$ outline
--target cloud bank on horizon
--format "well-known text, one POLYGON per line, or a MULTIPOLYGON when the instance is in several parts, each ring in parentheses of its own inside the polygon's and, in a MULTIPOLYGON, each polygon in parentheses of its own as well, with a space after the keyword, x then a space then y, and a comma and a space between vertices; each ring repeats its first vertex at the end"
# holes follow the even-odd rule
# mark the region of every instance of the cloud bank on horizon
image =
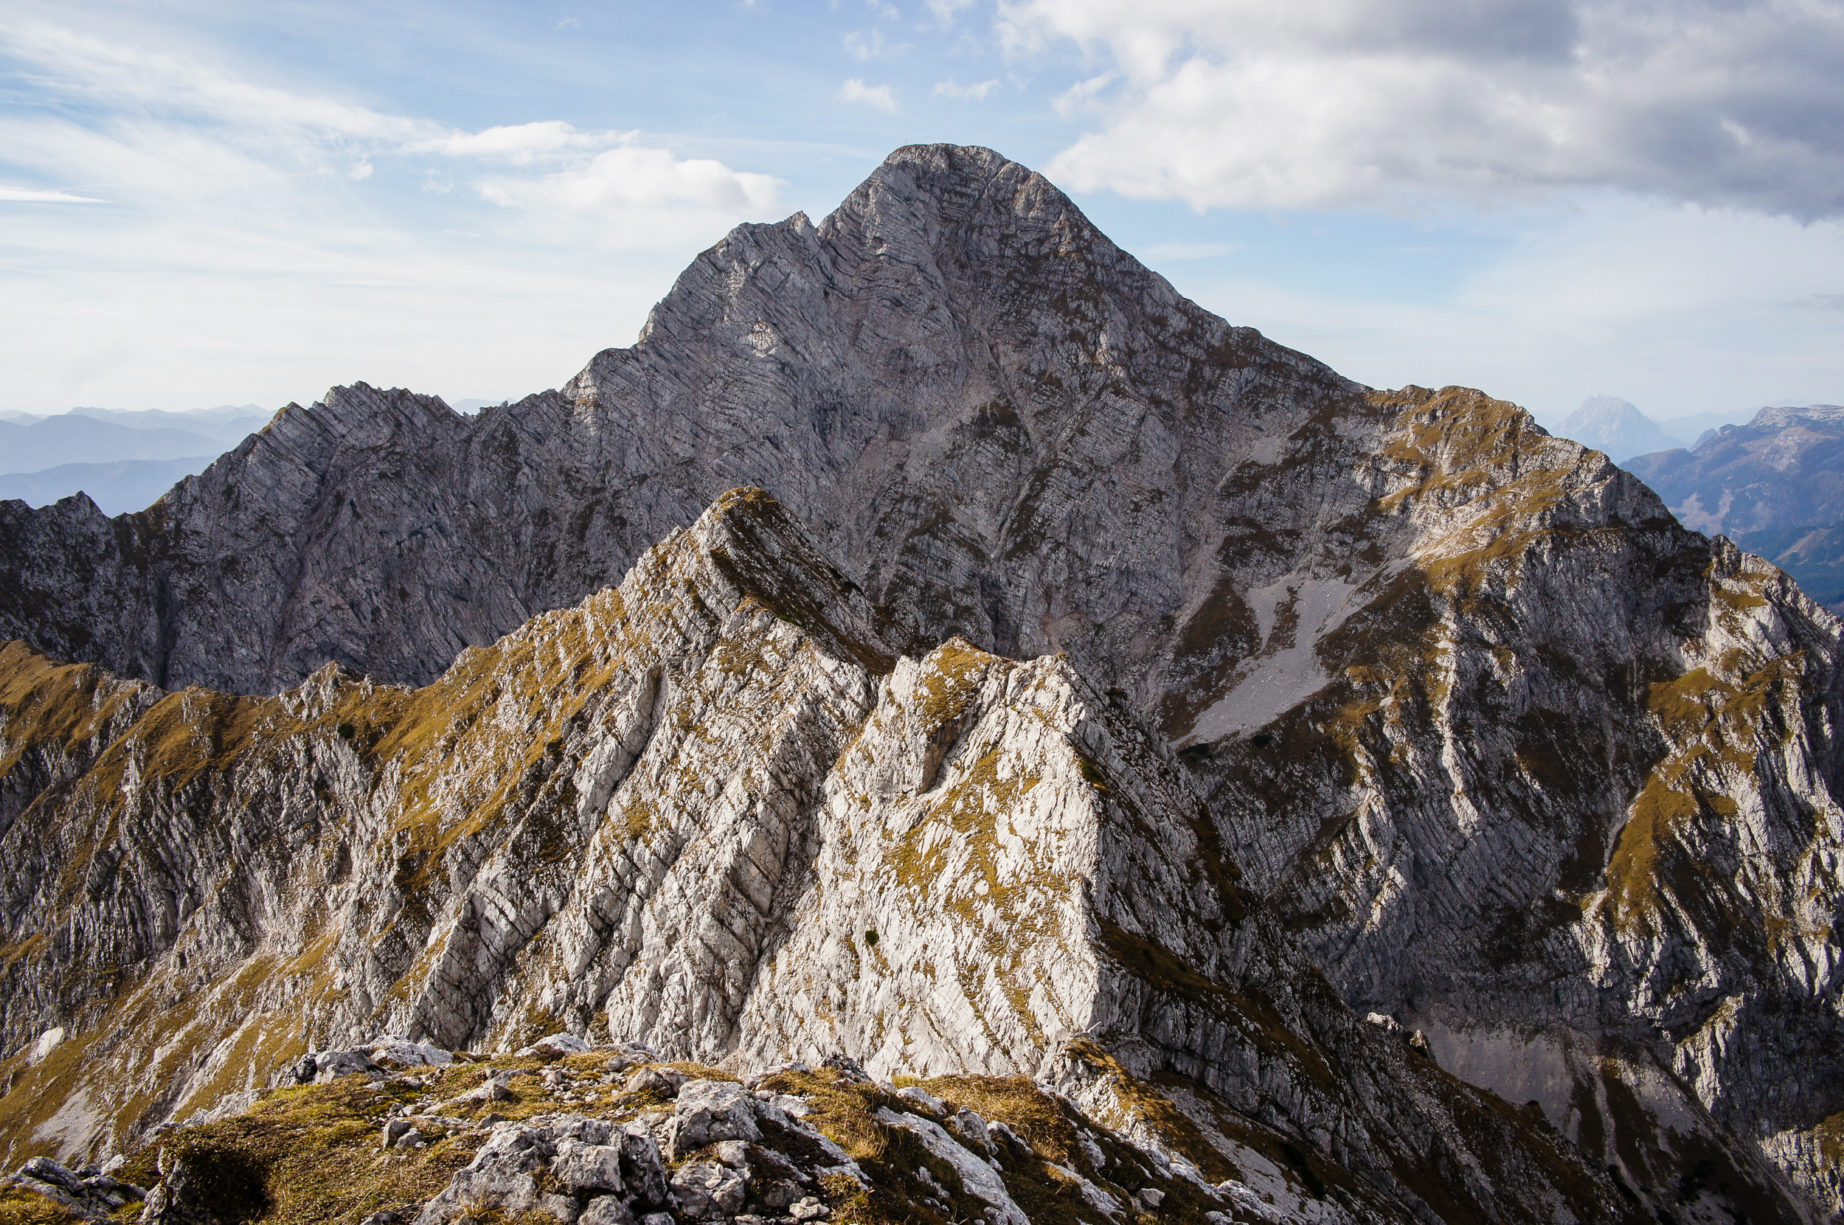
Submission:
POLYGON ((327 0, 248 11, 214 0, 166 13, 109 0, 74 7, 19 0, 0 21, 0 353, 15 376, 2 408, 46 411, 81 401, 144 407, 299 398, 356 377, 490 399, 556 384, 598 347, 627 341, 680 266, 737 222, 826 210, 893 145, 937 138, 989 144, 1042 170, 1195 298, 1372 382, 1472 382, 1559 416, 1586 394, 1615 390, 1660 415, 1844 394, 1844 12, 1836 0, 1308 0, 1281 7, 1244 0, 839 0, 826 9, 777 0, 624 8, 574 3, 370 6, 327 0))

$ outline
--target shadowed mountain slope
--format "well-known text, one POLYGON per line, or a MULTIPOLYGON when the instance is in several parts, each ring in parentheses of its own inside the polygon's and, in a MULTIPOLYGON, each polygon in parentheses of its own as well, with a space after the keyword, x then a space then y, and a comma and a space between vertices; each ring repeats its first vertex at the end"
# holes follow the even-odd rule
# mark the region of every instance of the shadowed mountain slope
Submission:
POLYGON ((1630 1200, 1541 1121, 1447 1075, 1393 1032, 1357 1019, 1251 907, 1182 768, 1059 658, 1014 662, 952 640, 921 658, 890 656, 878 616, 763 493, 738 490, 642 559, 625 583, 465 656, 426 689, 386 688, 327 669, 274 699, 158 691, 6 647, 9 828, 0 840, 6 928, 0 1023, 13 1057, 0 1122, 12 1154, 130 1144, 150 1126, 285 1077, 301 1055, 382 1031, 420 1034, 447 1048, 512 1045, 558 1027, 648 1042, 669 1057, 752 1066, 850 1049, 877 1075, 1034 1074, 1101 1113, 1145 1112, 1156 1081, 1190 1116, 1177 1132, 1196 1166, 1322 1221, 1637 1220, 1630 1200), (30 1040, 56 1024, 72 1035, 41 1059, 30 1040))
POLYGON ((463 419, 434 399, 358 386, 281 413, 267 429, 144 514, 107 520, 79 499, 35 512, 0 505, 0 628, 59 658, 99 661, 128 676, 262 693, 298 683, 330 659, 386 682, 435 679, 460 650, 597 591, 731 484, 763 485, 811 530, 870 607, 901 609, 875 650, 920 656, 957 635, 998 656, 1067 653, 1069 664, 1145 745, 1175 749, 1225 857, 1353 1005, 1425 1030, 1444 1067, 1541 1109, 1550 1124, 1664 1211, 1738 1210, 1789 1220, 1790 1184, 1819 1212, 1837 1210, 1844 1093, 1838 938, 1840 625, 1771 568, 1680 526, 1653 491, 1598 453, 1545 433, 1520 409, 1466 389, 1373 391, 1199 309, 1105 239, 1044 179, 988 151, 931 146, 899 150, 825 221, 741 227, 688 268, 633 348, 602 352, 564 389, 463 419))

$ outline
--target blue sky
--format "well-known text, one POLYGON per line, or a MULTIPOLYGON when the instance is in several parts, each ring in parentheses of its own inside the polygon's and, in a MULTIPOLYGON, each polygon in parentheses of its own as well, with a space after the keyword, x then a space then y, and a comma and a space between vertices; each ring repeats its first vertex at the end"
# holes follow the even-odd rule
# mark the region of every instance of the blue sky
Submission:
POLYGON ((7 0, 0 26, 0 409, 167 408, 316 399, 330 384, 361 379, 460 397, 507 398, 561 383, 601 347, 627 343, 678 270, 737 221, 824 214, 894 146, 927 140, 987 144, 1053 177, 1108 233, 1206 306, 1376 385, 1467 383, 1520 402, 1553 422, 1590 394, 1622 394, 1659 417, 1844 398, 1844 4, 1786 0, 1361 0, 1002 0, 703 3, 61 3, 7 0))

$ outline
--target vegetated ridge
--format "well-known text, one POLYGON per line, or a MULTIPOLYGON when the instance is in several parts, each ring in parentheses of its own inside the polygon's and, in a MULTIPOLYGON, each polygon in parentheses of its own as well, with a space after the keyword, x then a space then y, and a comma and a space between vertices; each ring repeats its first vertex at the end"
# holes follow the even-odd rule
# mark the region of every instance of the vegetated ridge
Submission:
MULTIPOLYGON (((280 413, 267 429, 143 514, 107 520, 82 501, 0 509, 0 620, 38 653, 104 665, 86 709, 224 713, 120 755, 124 773, 158 742, 212 745, 177 777, 220 790, 251 770, 238 837, 275 838, 311 813, 335 833, 289 854, 290 870, 359 871, 353 831, 394 840, 366 886, 424 898, 430 926, 389 927, 390 902, 349 921, 389 956, 314 1041, 356 1040, 388 1022, 452 1044, 498 1038, 528 1005, 618 1038, 766 1056, 803 1031, 747 1009, 761 975, 839 982, 813 967, 851 965, 844 994, 787 1014, 878 1016, 835 1039, 876 1074, 1032 1064, 1064 1034, 1104 1030, 1102 1000, 1125 1067, 1204 1088, 1389 1202, 1449 1219, 1616 1218, 1628 1193, 1647 1211, 1812 1220, 1839 1207, 1837 997, 1839 624, 1769 565, 1683 528, 1649 489, 1598 453, 1547 435, 1521 410, 1467 389, 1373 391, 1199 309, 1106 240, 1045 180, 987 150, 900 149, 826 221, 742 227, 688 268, 632 349, 605 351, 565 388, 463 419, 434 399, 358 386, 280 413), (923 971, 884 952, 845 954, 858 917, 793 924, 775 949, 712 937, 728 977, 650 968, 622 894, 557 929, 579 933, 548 969, 549 930, 572 911, 523 861, 503 903, 464 902, 500 843, 475 823, 550 785, 570 735, 507 704, 461 727, 451 686, 497 635, 593 596, 737 484, 766 487, 833 561, 854 625, 788 610, 881 695, 787 705, 813 719, 788 777, 831 780, 876 728, 928 727, 938 700, 903 689, 1062 692, 1037 726, 1104 728, 1121 761, 1082 747, 1073 795, 1138 795, 1120 835, 1083 834, 1021 858, 982 862, 985 821, 1029 822, 1045 772, 938 730, 952 794, 981 798, 887 851, 886 895, 958 930, 914 947, 971 949, 967 1011, 929 1012, 943 966, 862 1013, 850 992, 923 971), (305 770, 312 727, 249 740, 278 709, 325 713, 356 692, 427 719, 335 718, 326 745, 356 755, 372 732, 383 755, 328 797, 250 806, 305 770), (1379 1081, 1293 1012, 1320 996, 1378 1018, 1350 1033, 1422 1032, 1445 1090, 1386 1062, 1379 1081), (1444 1131, 1465 1082, 1496 1092, 1482 1101, 1514 1172, 1444 1131), (1004 919, 990 945, 954 899, 983 883, 981 898, 1026 898, 1041 927, 1004 919), (1102 900, 1056 901, 1056 881, 1101 881, 1124 864, 1140 874, 1102 900), (1449 1155, 1418 1166, 1390 1135, 1414 1116, 1449 1155), (487 988, 481 946, 533 967, 487 988), (1302 1070, 1284 1084, 1215 1026, 1302 1070), (493 779, 459 782, 472 751, 501 762, 493 779), (1563 1137, 1562 1166, 1536 1155, 1533 1127, 1563 1137), (158 691, 203 683, 265 699, 158 691), (1524 1179, 1552 1190, 1506 1206, 1524 1179), (371 681, 318 672, 329 658, 371 681)), ((15 1057, 76 1005, 53 992, 80 929, 154 960, 176 947, 178 920, 142 920, 140 901, 83 921, 23 896, 7 913, 27 998, 4 1016, 15 1057)), ((665 802, 755 811, 778 792, 706 763, 657 783, 663 800, 525 834, 563 855, 644 846, 665 802)), ((180 997, 285 983, 300 953, 224 978, 264 938, 247 927, 180 997)), ((5 776, 41 814, 87 812, 67 787, 89 760, 51 758, 5 776)), ((136 724, 123 712, 64 751, 98 756, 136 724)), ((131 882, 154 868, 58 869, 61 879, 131 882)), ((739 861, 692 858, 682 869, 706 891, 739 861)), ((595 701, 654 709, 636 678, 595 701)), ((930 748, 898 794, 933 794, 930 748)), ((777 912, 758 885, 730 923, 777 912)), ((127 844, 107 817, 96 845, 107 859, 127 844)), ((871 778, 836 783, 883 811, 871 778)), ((240 1001, 202 1023, 222 1042, 240 1001)), ((39 888, 52 868, 35 861, 13 875, 39 888)), ((108 1029, 101 999, 76 1033, 108 1029)), ((260 890, 264 916, 294 894, 260 890)), ((82 1115, 73 1136, 117 1127, 82 1115)), ((274 931, 318 931, 291 914, 274 931)))

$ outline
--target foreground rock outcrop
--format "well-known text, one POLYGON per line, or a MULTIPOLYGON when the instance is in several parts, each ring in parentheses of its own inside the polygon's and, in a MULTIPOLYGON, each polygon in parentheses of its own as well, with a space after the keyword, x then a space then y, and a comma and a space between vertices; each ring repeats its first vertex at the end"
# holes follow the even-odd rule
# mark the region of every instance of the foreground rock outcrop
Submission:
POLYGON ((151 1119, 250 1087, 214 1079, 189 1042, 234 1032, 278 1063, 328 1036, 390 1027, 444 1043, 497 1039, 552 1022, 766 1058, 847 1048, 878 1073, 963 1067, 1044 1072, 1061 1034, 1097 1031, 1138 1071, 1165 1066, 1367 1172, 1413 1164, 1344 1091, 1369 1045, 1263 999, 1339 998, 1422 1041, 1443 1069, 1524 1105, 1653 1210, 1815 1220, 1843 1208, 1844 1035, 1839 1034, 1840 624, 1772 568, 1683 527, 1639 480, 1503 403, 1467 389, 1372 391, 1197 308, 1099 234, 1052 185, 985 149, 901 149, 828 219, 742 227, 687 269, 634 348, 601 353, 566 387, 464 420, 433 399, 357 386, 297 408, 145 514, 106 520, 80 501, 0 509, 0 627, 13 636, 0 819, 33 823, 3 841, 15 1003, 3 1031, 37 1102, 69 1103, 30 1128, 80 1144, 111 1129, 70 1093, 112 1000, 137 999, 139 1023, 196 1024, 160 1075, 111 1063, 151 1119), (742 480, 771 489, 838 569, 720 541, 689 580, 648 550, 742 480), (78 955, 107 970, 171 956, 157 988, 136 969, 73 984, 78 955), (772 592, 706 623, 719 585, 772 592), (76 1035, 27 1069, 27 1053, 55 1026, 76 1035), (1326 1089, 1283 1032, 1337 1068, 1326 1089), (241 1026, 250 1008, 288 1016, 280 1034, 241 1026), (601 636, 632 609, 641 640, 601 636), (586 840, 593 886, 566 849, 586 840))
MULTIPOLYGON (((125 1205, 149 1225, 268 1219, 434 1225, 482 1218, 582 1225, 653 1225, 722 1220, 758 1225, 816 1222, 975 1221, 1019 1225, 1037 1221, 1246 1223, 1328 1218, 1285 1172, 1261 1162, 1229 1167, 1182 1115, 1117 1105, 1097 1113, 1023 1077, 962 1076, 875 1083, 848 1058, 815 1067, 798 1062, 738 1077, 692 1063, 665 1063, 647 1048, 621 1043, 595 1048, 565 1033, 516 1055, 454 1057, 441 1067, 360 1069, 307 1087, 270 1090, 245 1114, 160 1133, 111 1164, 117 1175, 71 1171, 38 1157, 0 1195, 0 1212, 36 1221, 110 1220, 125 1205)), ((1123 1100, 1163 1102, 1152 1089, 1122 1077, 1123 1100)), ((374 1049, 325 1052, 329 1062, 369 1064, 374 1049)))

